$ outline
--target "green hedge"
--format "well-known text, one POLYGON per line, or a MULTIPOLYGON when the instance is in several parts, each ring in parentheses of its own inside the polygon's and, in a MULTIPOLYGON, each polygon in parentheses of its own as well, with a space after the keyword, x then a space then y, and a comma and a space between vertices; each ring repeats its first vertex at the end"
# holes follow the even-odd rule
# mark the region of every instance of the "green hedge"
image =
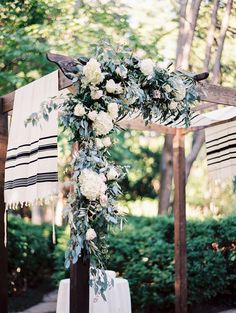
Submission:
MULTIPOLYGON (((133 313, 166 312, 172 312, 174 300, 174 256, 173 233, 173 219, 166 217, 151 218, 139 217, 129 217, 128 222, 123 231, 116 230, 109 236, 110 250, 110 258, 107 266, 129 280, 132 297, 133 313)), ((217 220, 211 219, 203 221, 189 221, 187 227, 188 273, 188 299, 190 306, 208 301, 226 294, 232 300, 236 295, 236 217, 228 217, 217 220)), ((48 255, 46 255, 47 244, 49 239, 40 241, 42 247, 36 259, 34 254, 29 255, 35 257, 29 263, 23 263, 26 265, 34 263, 34 268, 41 267, 36 261, 45 262, 43 267, 53 265, 53 280, 57 282, 68 275, 64 268, 64 251, 69 233, 61 228, 58 232, 58 244, 52 252, 48 249, 48 255)), ((31 233, 33 233, 33 228, 37 226, 32 226, 31 233)), ((8 242, 12 245, 12 239, 8 242)))
POLYGON ((40 225, 40 226, 25 222, 19 217, 10 216, 8 224, 8 254, 9 292, 10 294, 17 293, 30 287, 34 287, 46 277, 51 274, 53 270, 52 255, 51 230, 51 225, 40 225))

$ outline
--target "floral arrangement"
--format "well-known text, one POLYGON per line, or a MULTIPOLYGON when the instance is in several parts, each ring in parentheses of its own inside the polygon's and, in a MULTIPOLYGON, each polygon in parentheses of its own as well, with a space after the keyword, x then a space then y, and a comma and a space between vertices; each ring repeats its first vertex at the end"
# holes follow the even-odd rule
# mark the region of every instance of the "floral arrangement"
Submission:
MULTIPOLYGON (((95 292, 103 295, 108 286, 108 282, 104 269, 104 261, 108 254, 108 248, 106 242, 106 237, 109 227, 121 223, 123 218, 118 209, 116 199, 121 192, 118 182, 124 174, 125 170, 111 161, 109 155, 109 148, 112 144, 111 136, 119 127, 117 123, 128 114, 138 110, 146 123, 156 120, 162 122, 170 118, 174 120, 182 116, 187 127, 191 117, 191 107, 199 100, 192 74, 179 71, 171 71, 170 66, 166 68, 161 68, 150 59, 139 60, 131 51, 124 48, 114 50, 108 45, 98 46, 94 58, 80 58, 81 61, 73 72, 66 73, 73 81, 75 92, 69 95, 63 103, 59 105, 61 112, 60 120, 65 130, 70 130, 72 144, 79 142, 79 149, 74 152, 72 164, 73 174, 71 183, 72 191, 69 197, 66 211, 71 229, 71 235, 68 245, 68 249, 65 255, 65 266, 69 267, 71 263, 76 263, 79 257, 90 258, 91 264, 91 278, 90 282, 95 288, 95 292)), ((54 104, 50 103, 43 106, 41 114, 33 114, 28 120, 35 124, 42 114, 46 119, 54 104)))

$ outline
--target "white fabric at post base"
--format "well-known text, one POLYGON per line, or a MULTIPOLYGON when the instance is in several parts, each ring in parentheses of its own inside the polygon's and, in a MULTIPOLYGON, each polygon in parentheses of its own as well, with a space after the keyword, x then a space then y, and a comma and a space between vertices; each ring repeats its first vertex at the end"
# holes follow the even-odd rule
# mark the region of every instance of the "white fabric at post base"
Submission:
MULTIPOLYGON (((89 302, 90 308, 89 313, 131 313, 131 303, 129 285, 127 280, 122 278, 114 278, 114 287, 111 287, 106 293, 106 297, 107 301, 104 301, 101 296, 95 296, 93 288, 90 288, 90 304, 89 302)), ((69 288, 70 281, 69 279, 65 279, 60 281, 57 303, 57 309, 56 313, 69 313, 69 294, 70 286, 69 288)), ((110 274, 110 277, 115 275, 114 271, 113 274, 110 274)), ((108 275, 113 272, 108 271, 108 275)))
POLYGON ((51 112, 47 123, 43 118, 37 126, 33 126, 30 124, 25 128, 25 120, 34 112, 39 112, 41 103, 48 100, 52 97, 58 96, 58 71, 55 71, 17 90, 16 90, 10 131, 9 135, 5 174, 5 201, 8 206, 14 206, 22 202, 32 203, 37 199, 45 199, 58 193, 57 144, 57 136, 58 126, 57 111, 51 112))

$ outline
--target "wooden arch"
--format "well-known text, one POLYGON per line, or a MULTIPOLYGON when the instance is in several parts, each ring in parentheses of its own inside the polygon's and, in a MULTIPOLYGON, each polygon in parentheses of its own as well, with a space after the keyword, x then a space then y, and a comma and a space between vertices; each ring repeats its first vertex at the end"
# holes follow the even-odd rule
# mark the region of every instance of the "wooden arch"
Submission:
MULTIPOLYGON (((154 124, 146 126, 142 120, 134 120, 121 123, 122 127, 143 130, 150 130, 167 134, 172 134, 174 138, 173 143, 173 157, 174 179, 174 232, 175 254, 175 313, 187 313, 187 264, 186 241, 186 207, 185 184, 185 133, 192 131, 197 131, 204 128, 172 128, 165 126, 154 124)), ((7 254, 7 248, 4 242, 4 235, 6 224, 5 218, 4 189, 4 175, 8 136, 8 114, 12 111, 14 103, 14 91, 4 96, 0 97, 0 303, 1 313, 8 313, 8 307, 7 254)), ((70 313, 89 313, 89 293, 88 278, 89 264, 84 264, 80 258, 77 263, 71 267, 70 302, 70 313)), ((214 106, 217 104, 236 106, 236 89, 214 85, 206 82, 198 84, 201 86, 199 90, 201 99, 204 104, 199 105, 195 110, 203 110, 214 106)), ((49 53, 47 56, 50 61, 56 63, 60 69, 58 72, 59 78, 59 90, 67 88, 72 85, 72 81, 66 77, 68 71, 71 71, 77 64, 86 62, 84 57, 77 59, 65 56, 49 53)), ((208 78, 208 73, 203 73, 195 76, 195 81, 200 81, 208 78)), ((215 124, 221 124, 229 121, 223 121, 215 124)), ((236 118, 230 120, 236 120, 236 118)))

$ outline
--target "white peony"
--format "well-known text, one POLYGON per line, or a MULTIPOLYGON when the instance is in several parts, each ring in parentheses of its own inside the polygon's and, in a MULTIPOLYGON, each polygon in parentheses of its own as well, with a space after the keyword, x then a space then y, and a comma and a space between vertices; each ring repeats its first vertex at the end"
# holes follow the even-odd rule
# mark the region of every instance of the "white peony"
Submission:
POLYGON ((107 195, 101 195, 100 198, 100 202, 101 206, 106 206, 108 202, 108 198, 107 195))
POLYGON ((145 59, 141 61, 139 65, 140 67, 141 72, 145 75, 148 76, 152 74, 153 74, 154 68, 154 64, 152 60, 150 59, 145 59))
POLYGON ((97 135, 105 135, 109 133, 112 130, 113 126, 112 117, 107 113, 103 111, 99 112, 93 124, 93 127, 97 135))
POLYGON ((103 81, 104 79, 104 75, 101 71, 100 64, 96 59, 92 58, 91 58, 84 67, 83 69, 83 73, 85 77, 85 81, 86 83, 90 83, 93 85, 97 85, 103 81))
POLYGON ((117 119, 118 115, 119 108, 117 103, 116 102, 112 102, 108 104, 108 111, 112 118, 113 119, 117 119))
POLYGON ((74 115, 79 116, 83 116, 86 112, 82 104, 77 104, 74 109, 74 115))
POLYGON ((118 84, 117 85, 113 79, 109 79, 106 83, 106 86, 105 87, 108 93, 121 94, 123 91, 123 89, 121 85, 119 84, 121 83, 118 84))
POLYGON ((101 179, 105 182, 107 180, 105 175, 102 173, 99 174, 99 175, 101 179))
POLYGON ((110 138, 108 137, 106 137, 102 139, 102 142, 105 147, 110 147, 112 144, 112 142, 110 138))
POLYGON ((116 68, 116 71, 117 75, 118 75, 122 78, 126 78, 127 76, 128 71, 126 67, 122 66, 120 66, 116 68))
POLYGON ((119 174, 114 167, 112 167, 108 170, 107 175, 107 179, 110 180, 115 180, 119 175, 119 174))
POLYGON ((88 118, 93 121, 95 121, 96 117, 97 119, 98 112, 94 110, 88 113, 88 118))
POLYGON ((178 104, 178 102, 172 101, 171 102, 169 105, 169 109, 174 110, 177 108, 178 104))
POLYGON ((96 138, 95 141, 96 145, 98 149, 102 149, 104 146, 104 145, 101 139, 100 138, 96 138))
POLYGON ((89 241, 94 240, 97 236, 97 235, 94 229, 93 228, 89 228, 86 233, 86 237, 85 235, 87 241, 89 241))
POLYGON ((88 200, 93 201, 100 198, 101 195, 105 193, 107 187, 102 178, 99 174, 94 171, 90 169, 83 169, 80 174, 79 179, 80 190, 81 192, 88 200))
POLYGON ((90 87, 91 93, 91 97, 93 100, 97 100, 101 98, 103 95, 103 91, 98 89, 97 87, 90 87))

